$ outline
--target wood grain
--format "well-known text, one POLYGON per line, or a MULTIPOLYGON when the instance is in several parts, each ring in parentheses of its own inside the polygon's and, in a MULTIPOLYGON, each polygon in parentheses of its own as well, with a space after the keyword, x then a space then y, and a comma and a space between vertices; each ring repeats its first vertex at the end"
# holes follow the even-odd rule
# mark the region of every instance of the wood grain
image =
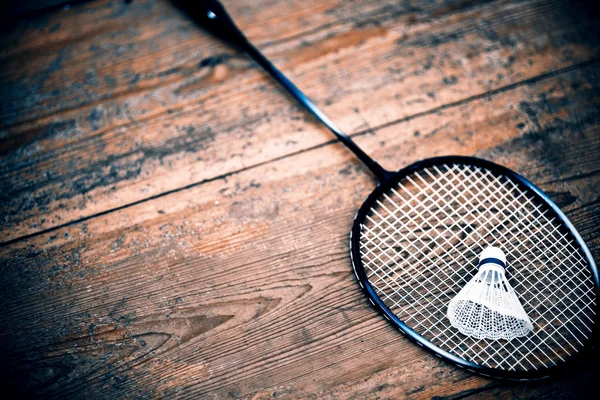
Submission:
MULTIPOLYGON (((549 398, 582 396, 592 387, 598 368, 587 364, 552 382, 525 384, 486 380, 450 366, 409 343, 368 305, 351 272, 347 237, 355 211, 375 184, 367 169, 300 110, 250 62, 195 28, 166 2, 97 2, 19 22, 2 41, 2 92, 2 133, 3 241, 12 240, 0 248, 0 347, 4 374, 24 393, 47 398, 449 398, 549 398), (32 84, 61 52, 69 54, 36 91, 32 84), (85 82, 87 73, 114 77, 95 86, 85 82), (98 119, 88 118, 94 109, 102 111, 98 119)), ((474 155, 504 164, 533 180, 565 210, 598 259, 600 252, 600 115, 599 111, 600 67, 595 16, 574 4, 535 2, 434 3, 420 4, 255 1, 247 4, 225 2, 243 29, 370 154, 391 170, 423 158, 448 154, 474 155)))
MULTIPOLYGON (((87 12, 105 23, 98 25, 78 20, 72 41, 66 41, 59 27, 47 45, 52 50, 24 63, 39 46, 26 51, 9 47, 5 78, 9 89, 3 120, 6 124, 2 147, 6 154, 1 181, 4 208, 3 241, 12 240, 154 196, 323 144, 332 139, 243 56, 198 30, 166 3, 133 3, 134 9, 114 10, 101 3, 87 12)), ((460 102, 556 70, 588 62, 598 56, 593 23, 578 19, 579 12, 562 3, 531 2, 516 6, 510 3, 464 5, 441 2, 422 7, 363 4, 350 17, 351 9, 330 4, 340 22, 336 24, 315 17, 305 32, 262 45, 257 16, 246 17, 245 11, 263 9, 259 6, 231 10, 248 34, 285 71, 349 133, 361 133, 422 113, 431 113, 446 104, 460 102)), ((305 19, 306 6, 286 4, 299 20, 305 19)), ((286 8, 272 15, 290 15, 286 8)), ((29 29, 20 44, 30 39, 29 29)), ((83 13, 73 10, 73 20, 83 13)))

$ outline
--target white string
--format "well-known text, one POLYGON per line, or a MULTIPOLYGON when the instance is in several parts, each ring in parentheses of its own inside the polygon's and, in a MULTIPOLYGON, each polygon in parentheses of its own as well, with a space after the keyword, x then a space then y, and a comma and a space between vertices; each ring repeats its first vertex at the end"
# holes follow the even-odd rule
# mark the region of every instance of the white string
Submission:
MULTIPOLYGON (((559 226, 555 227, 554 231, 555 231, 559 228, 557 227, 559 226)), ((567 306, 568 305, 564 304, 564 301, 563 303, 562 301, 563 305, 567 306)), ((563 237, 567 235, 566 234, 564 235, 563 236, 563 237)), ((558 334, 560 335, 560 331, 558 334)), ((584 335, 586 338, 588 337, 584 335)), ((542 241, 541 241, 542 243, 544 242, 542 241)), ((579 341, 577 338, 576 339, 579 341)), ((575 349, 574 346, 573 348, 575 349)), ((489 171, 488 172, 489 174, 489 171)), ((541 204, 540 205, 541 207, 541 204)), ((581 345, 581 342, 580 343, 581 345)))
POLYGON ((379 198, 363 222, 360 243, 361 260, 370 284, 388 307, 406 324, 430 342, 465 359, 487 367, 509 370, 525 370, 545 368, 555 365, 580 350, 592 330, 596 298, 590 270, 581 251, 575 247, 560 221, 550 218, 543 204, 530 193, 507 177, 495 174, 484 168, 458 164, 436 166, 412 173, 379 198), (508 278, 534 324, 534 331, 527 336, 511 340, 477 340, 462 334, 450 325, 445 313, 449 301, 477 271, 477 256, 488 244, 503 247, 509 262, 508 278))

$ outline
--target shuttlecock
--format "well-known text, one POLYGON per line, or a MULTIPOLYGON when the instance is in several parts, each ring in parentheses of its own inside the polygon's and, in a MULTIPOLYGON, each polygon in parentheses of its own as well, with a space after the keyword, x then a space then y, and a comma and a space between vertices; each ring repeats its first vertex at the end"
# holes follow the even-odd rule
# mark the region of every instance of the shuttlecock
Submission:
POLYGON ((526 335, 533 330, 532 324, 514 290, 507 281, 505 273, 506 265, 506 258, 502 250, 496 247, 488 247, 480 254, 478 272, 450 302, 447 312, 447 316, 452 326, 464 334, 478 339, 509 340, 526 335))

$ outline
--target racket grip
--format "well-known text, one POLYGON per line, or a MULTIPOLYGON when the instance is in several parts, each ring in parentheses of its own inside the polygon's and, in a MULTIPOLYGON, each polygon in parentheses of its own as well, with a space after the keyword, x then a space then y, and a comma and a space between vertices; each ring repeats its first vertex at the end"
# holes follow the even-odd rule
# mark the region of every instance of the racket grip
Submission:
POLYGON ((216 0, 172 0, 176 6, 187 14, 199 25, 203 28, 226 42, 243 50, 246 50, 249 43, 247 39, 233 21, 221 3, 216 0))

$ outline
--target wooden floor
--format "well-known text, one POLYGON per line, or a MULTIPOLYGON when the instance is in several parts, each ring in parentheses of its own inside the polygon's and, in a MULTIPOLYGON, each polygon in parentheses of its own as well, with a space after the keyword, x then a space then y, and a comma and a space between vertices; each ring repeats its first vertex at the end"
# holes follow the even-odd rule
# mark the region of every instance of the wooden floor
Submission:
MULTIPOLYGON (((528 384, 493 381, 459 370, 411 344, 370 307, 352 274, 347 238, 355 212, 376 182, 367 170, 248 59, 197 28, 167 1, 97 1, 30 15, 3 25, 0 40, 0 361, 4 386, 43 398, 343 398, 448 398, 565 398, 586 396, 600 370, 588 363, 555 380, 528 384)), ((228 0, 223 2, 248 37, 370 154, 388 169, 397 169, 422 158, 451 154, 472 155, 499 162, 525 175, 547 192, 571 218, 598 261, 600 254, 600 17, 589 1, 428 1, 256 0, 247 2, 228 0)))

